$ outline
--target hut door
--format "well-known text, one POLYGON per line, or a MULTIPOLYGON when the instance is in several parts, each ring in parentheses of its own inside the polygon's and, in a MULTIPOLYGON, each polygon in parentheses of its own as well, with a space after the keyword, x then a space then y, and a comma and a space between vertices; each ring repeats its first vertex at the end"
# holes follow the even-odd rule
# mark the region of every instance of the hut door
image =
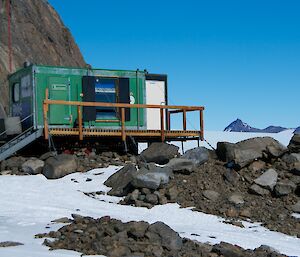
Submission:
MULTIPOLYGON (((60 100, 69 101, 70 97, 70 91, 69 80, 68 78, 60 77, 50 77, 48 86, 49 90, 49 98, 52 100, 60 100)), ((49 108, 49 123, 54 125, 54 124, 58 125, 62 124, 63 125, 70 124, 70 115, 71 113, 70 106, 66 105, 51 105, 49 108)))

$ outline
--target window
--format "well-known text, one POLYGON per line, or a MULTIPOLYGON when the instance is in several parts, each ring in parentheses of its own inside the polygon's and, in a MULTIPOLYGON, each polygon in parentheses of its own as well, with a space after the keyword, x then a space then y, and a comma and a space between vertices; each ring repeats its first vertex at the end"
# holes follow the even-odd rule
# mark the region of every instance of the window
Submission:
POLYGON ((15 103, 20 101, 20 85, 19 83, 15 83, 13 86, 13 102, 15 103))
MULTIPOLYGON (((116 103, 117 101, 117 79, 111 78, 96 78, 95 85, 95 102, 116 103)), ((96 107, 96 119, 99 120, 107 120, 116 119, 117 113, 117 109, 112 107, 96 107)))

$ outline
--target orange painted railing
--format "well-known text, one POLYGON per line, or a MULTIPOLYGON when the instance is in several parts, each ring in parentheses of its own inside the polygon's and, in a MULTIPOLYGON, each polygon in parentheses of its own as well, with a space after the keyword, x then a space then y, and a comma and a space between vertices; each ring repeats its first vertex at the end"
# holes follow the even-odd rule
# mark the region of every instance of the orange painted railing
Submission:
POLYGON ((125 141, 126 139, 125 114, 125 109, 128 108, 149 109, 150 108, 156 109, 160 109, 160 121, 161 125, 160 132, 161 141, 165 141, 165 136, 166 132, 170 132, 171 124, 171 114, 183 113, 183 131, 187 131, 187 118, 186 116, 187 112, 199 111, 200 115, 200 130, 196 130, 199 134, 200 140, 204 140, 204 126, 203 113, 205 108, 202 106, 185 106, 163 105, 136 104, 116 103, 94 102, 67 101, 59 100, 50 100, 48 91, 46 88, 46 95, 45 99, 43 103, 44 125, 44 134, 46 139, 48 139, 49 135, 48 113, 49 109, 49 105, 62 105, 77 106, 78 123, 79 137, 80 140, 83 140, 83 132, 84 128, 82 118, 82 107, 111 107, 120 108, 121 115, 120 119, 121 135, 122 140, 125 141), (165 112, 167 119, 166 129, 165 127, 165 112))

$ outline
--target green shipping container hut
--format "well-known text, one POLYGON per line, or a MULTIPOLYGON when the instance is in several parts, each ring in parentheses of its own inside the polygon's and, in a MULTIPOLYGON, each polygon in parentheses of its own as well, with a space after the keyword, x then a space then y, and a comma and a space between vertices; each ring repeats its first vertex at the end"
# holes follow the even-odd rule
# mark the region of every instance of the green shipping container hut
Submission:
MULTIPOLYGON (((49 99, 54 100, 119 103, 146 104, 167 104, 166 92, 167 80, 165 75, 151 75, 144 71, 92 69, 31 65, 31 66, 21 69, 9 77, 10 99, 10 116, 19 116, 23 122, 23 130, 32 126, 36 129, 43 128, 44 124, 43 113, 43 102, 45 98, 46 89, 48 89, 49 95, 49 99), (146 91, 149 97, 146 99, 146 91)), ((120 112, 118 108, 102 107, 83 107, 83 115, 84 127, 107 128, 115 128, 120 127, 120 112)), ((50 105, 48 120, 49 126, 62 127, 76 127, 78 120, 76 106, 58 105, 50 105)), ((126 118, 126 128, 139 129, 147 129, 147 114, 148 116, 148 127, 155 128, 159 128, 159 124, 152 124, 158 123, 159 119, 154 122, 157 110, 153 110, 147 113, 145 109, 130 108, 132 109, 126 109, 125 120, 126 118)))

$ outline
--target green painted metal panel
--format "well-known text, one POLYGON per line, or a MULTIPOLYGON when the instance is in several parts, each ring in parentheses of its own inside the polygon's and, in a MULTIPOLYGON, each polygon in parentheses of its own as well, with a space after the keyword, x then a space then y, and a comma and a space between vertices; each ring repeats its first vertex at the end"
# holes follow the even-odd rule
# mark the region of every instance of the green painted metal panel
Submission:
MULTIPOLYGON (((131 103, 139 104, 145 104, 145 72, 141 71, 119 70, 93 69, 63 67, 41 66, 33 65, 28 68, 20 70, 11 76, 9 80, 13 81, 15 77, 19 77, 28 74, 33 74, 32 82, 34 85, 35 90, 34 95, 35 102, 32 106, 36 106, 36 122, 39 127, 43 127, 43 101, 45 98, 45 92, 46 88, 49 88, 50 99, 54 99, 76 101, 82 101, 81 92, 82 94, 82 77, 87 75, 92 76, 119 78, 129 78, 129 83, 131 103), (55 86, 56 84, 67 85, 69 90, 55 86), (50 87, 54 85, 54 89, 50 87)), ((50 124, 53 124, 70 127, 74 127, 74 122, 77 118, 77 107, 75 106, 70 107, 52 106, 50 109, 50 124), (72 121, 66 119, 72 116, 72 121)), ((145 110, 131 109, 130 121, 126 121, 126 126, 134 128, 145 126, 145 110)), ((85 123, 84 126, 107 127, 117 128, 121 125, 119 121, 115 122, 109 122, 93 121, 95 122, 85 123)))
MULTIPOLYGON (((69 101, 70 95, 69 85, 69 81, 68 78, 60 77, 49 77, 48 87, 49 89, 49 98, 52 100, 60 100, 69 101)), ((49 125, 58 124, 64 124, 62 125, 70 124, 71 116, 71 111, 69 106, 61 105, 50 105, 49 108, 49 125)))

